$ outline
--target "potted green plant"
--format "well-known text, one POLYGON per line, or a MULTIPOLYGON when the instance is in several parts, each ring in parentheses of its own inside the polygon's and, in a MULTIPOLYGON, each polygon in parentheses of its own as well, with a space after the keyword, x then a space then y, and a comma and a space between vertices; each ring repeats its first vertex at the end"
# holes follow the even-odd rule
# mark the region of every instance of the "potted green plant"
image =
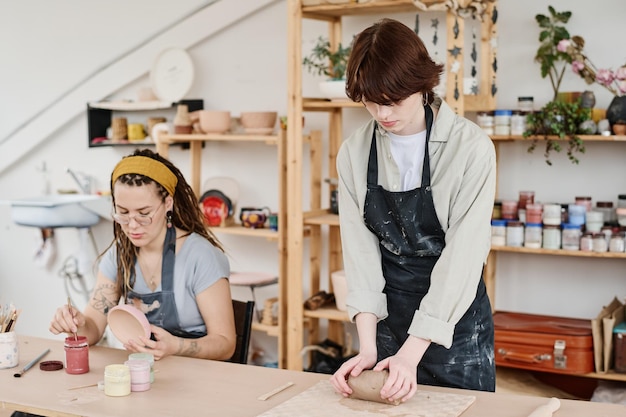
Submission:
POLYGON ((343 46, 340 42, 336 49, 332 49, 330 42, 327 38, 320 35, 310 54, 303 59, 303 64, 311 74, 325 76, 326 80, 320 83, 320 88, 324 96, 331 99, 346 99, 345 90, 345 75, 348 59, 351 52, 351 45, 343 46))
POLYGON ((572 14, 570 11, 558 12, 551 6, 548 6, 549 15, 538 14, 534 17, 541 29, 539 36, 540 45, 535 56, 535 61, 540 64, 541 76, 543 78, 549 77, 553 89, 554 95, 553 100, 557 100, 559 89, 567 64, 571 64, 572 60, 571 56, 566 52, 559 49, 559 43, 563 40, 570 39, 570 34, 564 25, 568 22, 572 14))
POLYGON ((582 107, 579 100, 571 103, 560 101, 552 101, 548 103, 540 110, 530 114, 527 117, 527 127, 524 133, 524 137, 533 137, 534 139, 528 150, 530 154, 536 149, 538 142, 542 137, 545 142, 545 149, 544 154, 547 165, 552 165, 551 156, 552 151, 559 152, 563 149, 559 141, 567 140, 567 156, 572 163, 578 164, 579 161, 575 154, 585 152, 583 142, 578 135, 592 133, 580 126, 586 121, 591 119, 591 109, 582 107))

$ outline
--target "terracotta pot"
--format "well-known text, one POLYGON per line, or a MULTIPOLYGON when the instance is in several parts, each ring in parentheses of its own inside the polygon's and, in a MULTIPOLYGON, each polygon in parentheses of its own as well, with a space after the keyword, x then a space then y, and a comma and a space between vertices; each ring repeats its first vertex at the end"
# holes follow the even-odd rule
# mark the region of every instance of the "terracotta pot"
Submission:
POLYGON ((617 123, 612 126, 613 133, 616 135, 626 135, 626 123, 620 123, 617 123))

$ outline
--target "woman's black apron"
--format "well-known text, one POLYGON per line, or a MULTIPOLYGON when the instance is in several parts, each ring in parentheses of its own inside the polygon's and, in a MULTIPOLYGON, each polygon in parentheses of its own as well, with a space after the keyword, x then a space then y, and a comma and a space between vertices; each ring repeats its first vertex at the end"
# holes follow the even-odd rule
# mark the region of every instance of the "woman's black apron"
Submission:
POLYGON ((176 240, 176 236, 175 227, 167 228, 163 252, 162 263, 162 270, 161 291, 147 294, 140 294, 130 290, 127 296, 129 301, 136 299, 144 305, 151 307, 145 315, 150 323, 166 330, 176 336, 186 338, 198 338, 206 335, 206 333, 198 332, 187 332, 181 329, 175 301, 174 290, 173 292, 176 240))
MULTIPOLYGON (((384 292, 387 298, 388 317, 377 324, 377 345, 379 361, 396 353, 408 337, 407 331, 422 300, 429 289, 432 270, 445 245, 445 234, 436 215, 430 183, 430 166, 428 144, 433 122, 432 108, 425 106, 427 130, 421 187, 403 192, 391 192, 378 185, 378 171, 376 145, 376 127, 373 133, 368 165, 367 186, 364 213, 365 224, 379 239, 383 275, 386 281, 384 292)), ((422 384, 488 391, 495 391, 495 377, 493 323, 490 304, 484 283, 481 278, 474 301, 455 327, 453 342, 450 350, 434 343, 429 346, 418 367, 417 382, 422 384)))

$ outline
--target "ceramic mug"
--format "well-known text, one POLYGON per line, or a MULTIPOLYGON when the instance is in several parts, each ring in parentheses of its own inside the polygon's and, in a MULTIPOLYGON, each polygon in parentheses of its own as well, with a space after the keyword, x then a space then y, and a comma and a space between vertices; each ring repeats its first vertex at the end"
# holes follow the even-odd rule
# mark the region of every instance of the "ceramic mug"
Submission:
POLYGON ((245 207, 241 209, 240 218, 241 222, 244 227, 253 228, 263 228, 270 215, 270 211, 268 207, 259 208, 249 207, 245 207))
POLYGON ((143 124, 128 124, 127 131, 128 136, 128 140, 132 141, 136 141, 143 140, 145 137, 145 133, 143 124))

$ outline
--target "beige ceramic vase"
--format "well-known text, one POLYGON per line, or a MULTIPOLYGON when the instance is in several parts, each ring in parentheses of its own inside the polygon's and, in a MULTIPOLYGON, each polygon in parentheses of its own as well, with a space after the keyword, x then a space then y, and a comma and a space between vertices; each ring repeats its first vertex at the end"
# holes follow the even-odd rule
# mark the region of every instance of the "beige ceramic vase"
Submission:
POLYGON ((187 105, 177 105, 177 112, 174 119, 174 129, 175 133, 180 134, 188 134, 192 133, 192 122, 189 113, 187 105))

